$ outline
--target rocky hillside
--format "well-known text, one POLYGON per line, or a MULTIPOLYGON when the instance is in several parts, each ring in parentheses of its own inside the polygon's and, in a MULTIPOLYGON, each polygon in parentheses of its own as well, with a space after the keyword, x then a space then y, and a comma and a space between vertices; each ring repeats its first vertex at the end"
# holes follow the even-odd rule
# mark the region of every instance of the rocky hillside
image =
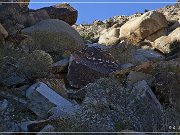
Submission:
POLYGON ((15 4, 0 4, 0 110, 0 132, 96 132, 129 132, 133 131, 142 132, 161 132, 180 131, 179 127, 180 123, 180 17, 180 5, 176 4, 152 11, 145 10, 145 13, 139 13, 129 16, 116 16, 104 21, 95 20, 92 24, 75 25, 79 12, 68 4, 61 4, 36 10, 32 10, 28 8, 28 4, 29 0, 22 0, 27 3, 15 4))

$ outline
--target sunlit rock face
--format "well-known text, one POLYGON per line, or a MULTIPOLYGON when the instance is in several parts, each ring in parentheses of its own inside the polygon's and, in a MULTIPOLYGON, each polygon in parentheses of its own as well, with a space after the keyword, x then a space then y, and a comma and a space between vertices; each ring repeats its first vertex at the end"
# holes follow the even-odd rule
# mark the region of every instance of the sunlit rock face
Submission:
POLYGON ((123 25, 120 30, 120 37, 122 38, 126 38, 133 43, 137 43, 145 39, 147 39, 151 41, 153 41, 157 38, 161 36, 166 35, 166 31, 165 29, 167 26, 167 21, 164 15, 161 13, 154 11, 150 11, 146 13, 139 17, 134 18, 130 20, 123 25))

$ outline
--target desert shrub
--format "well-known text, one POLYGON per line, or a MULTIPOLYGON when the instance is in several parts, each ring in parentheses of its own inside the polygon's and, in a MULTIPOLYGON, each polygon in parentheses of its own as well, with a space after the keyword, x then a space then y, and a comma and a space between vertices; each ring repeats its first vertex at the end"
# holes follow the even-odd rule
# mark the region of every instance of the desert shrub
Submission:
POLYGON ((35 78, 42 77, 46 76, 49 72, 51 68, 51 63, 52 65, 53 61, 50 55, 47 53, 43 51, 37 50, 36 50, 29 54, 26 54, 25 57, 22 58, 20 62, 20 69, 19 67, 18 72, 19 74, 23 74, 29 78, 35 78))

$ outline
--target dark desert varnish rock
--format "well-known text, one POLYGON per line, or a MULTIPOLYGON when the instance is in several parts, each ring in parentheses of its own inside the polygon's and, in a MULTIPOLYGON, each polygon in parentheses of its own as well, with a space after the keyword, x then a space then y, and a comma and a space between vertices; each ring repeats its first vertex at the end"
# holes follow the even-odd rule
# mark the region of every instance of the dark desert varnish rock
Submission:
POLYGON ((108 77, 108 75, 119 68, 119 66, 118 64, 110 54, 101 50, 97 48, 89 47, 88 47, 80 51, 75 53, 71 55, 69 65, 68 73, 67 77, 70 85, 76 88, 80 88, 88 84, 89 83, 91 83, 98 79, 102 77, 108 77))
MULTIPOLYGON (((10 35, 10 33, 14 33, 23 28, 24 27, 23 25, 25 21, 26 17, 25 17, 29 9, 28 8, 29 0, 24 0, 22 1, 26 3, 12 3, 14 4, 8 3, 3 3, 3 4, 1 3, 0 8, 0 21, 1 23, 8 32, 10 35)), ((19 2, 23 2, 20 0, 11 0, 13 1, 7 0, 1 0, 0 2, 19 2)))
POLYGON ((173 106, 176 110, 180 112, 180 97, 179 99, 180 91, 180 74, 171 72, 159 72, 161 73, 157 73, 154 77, 155 79, 153 83, 153 87, 155 88, 155 92, 160 101, 167 105, 173 106))
POLYGON ((64 3, 66 4, 58 4, 54 6, 46 7, 39 10, 46 10, 49 15, 51 19, 57 19, 62 20, 71 25, 75 24, 77 20, 78 15, 78 11, 69 5, 70 4, 64 3))

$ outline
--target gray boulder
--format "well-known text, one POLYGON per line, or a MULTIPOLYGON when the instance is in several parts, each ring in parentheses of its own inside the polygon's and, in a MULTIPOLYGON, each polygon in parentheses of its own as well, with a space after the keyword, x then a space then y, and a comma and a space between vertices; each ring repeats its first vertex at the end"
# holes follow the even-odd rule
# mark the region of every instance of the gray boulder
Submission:
POLYGON ((127 77, 127 82, 126 87, 131 88, 132 88, 133 84, 138 82, 144 80, 148 82, 148 83, 150 87, 153 81, 153 76, 149 74, 147 74, 140 72, 131 71, 127 77))
POLYGON ((34 44, 32 48, 35 49, 44 50, 44 51, 61 55, 68 55, 77 50, 81 50, 84 46, 84 45, 83 41, 78 32, 69 25, 66 23, 60 20, 56 19, 46 19, 48 20, 44 20, 32 26, 22 30, 22 33, 29 35, 33 38, 34 42, 34 44))
MULTIPOLYGON (((27 99, 28 97, 29 103, 29 109, 33 111, 35 114, 41 118, 47 118, 48 116, 48 112, 52 111, 52 109, 57 107, 60 115, 66 115, 64 114, 70 115, 74 115, 77 110, 77 108, 69 101, 65 99, 61 96, 59 95, 51 89, 45 84, 41 82, 38 82, 27 89, 26 94, 27 99)), ((57 113, 56 115, 58 115, 57 113)))
POLYGON ((93 83, 89 84, 85 87, 81 89, 84 91, 87 91, 85 98, 83 102, 83 107, 87 108, 93 111, 98 115, 105 116, 107 116, 103 118, 110 119, 112 124, 113 123, 116 131, 120 131, 125 129, 129 129, 137 131, 153 131, 153 125, 156 125, 156 128, 161 129, 162 127, 162 122, 163 114, 162 107, 158 100, 148 85, 146 81, 143 80, 138 82, 134 84, 132 89, 128 89, 124 88, 116 81, 112 79, 100 79, 93 83))

